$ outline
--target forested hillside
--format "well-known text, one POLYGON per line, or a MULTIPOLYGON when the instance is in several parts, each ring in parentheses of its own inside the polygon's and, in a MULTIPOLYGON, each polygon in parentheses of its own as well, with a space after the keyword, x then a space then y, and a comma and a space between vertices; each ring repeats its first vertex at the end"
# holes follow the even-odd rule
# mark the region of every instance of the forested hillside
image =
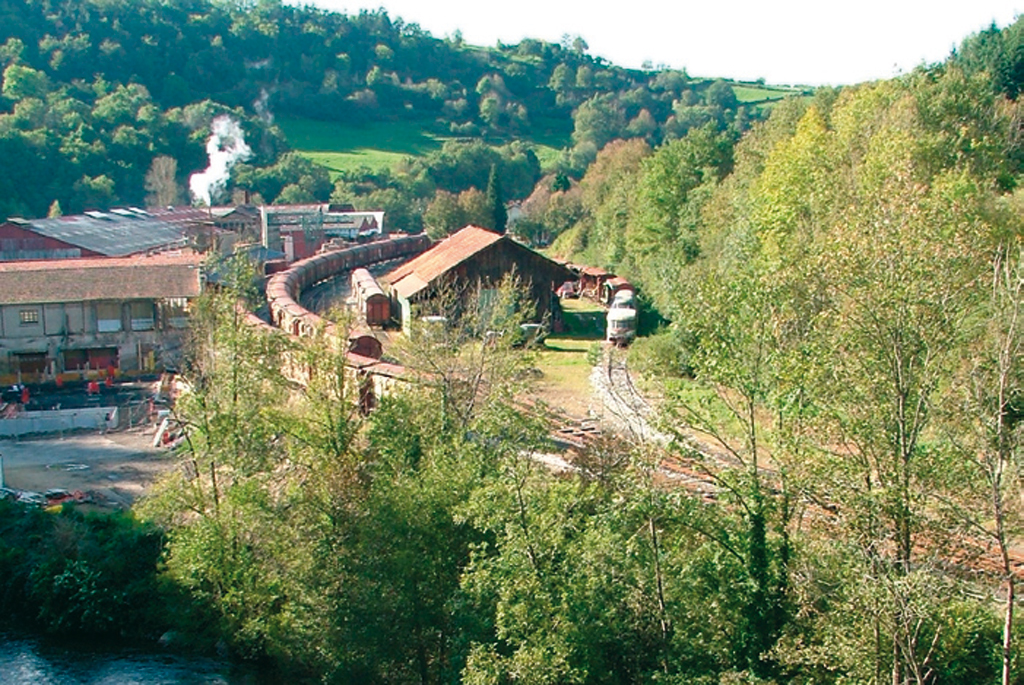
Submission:
POLYGON ((651 149, 640 141, 619 141, 604 148, 576 189, 537 195, 537 218, 573 203, 577 219, 563 226, 554 250, 579 261, 607 266, 634 279, 671 324, 632 349, 631 358, 659 379, 667 414, 728 451, 744 474, 735 485, 747 545, 764 545, 765 558, 744 557, 761 612, 783 602, 783 613, 762 615, 773 664, 823 683, 841 672, 856 682, 983 682, 998 676, 949 672, 941 665, 963 625, 975 625, 973 654, 998 655, 997 612, 1006 620, 1005 682, 1020 681, 1010 627, 1019 547, 1022 350, 1020 328, 1024 255, 1022 240, 1020 60, 1021 23, 971 37, 948 62, 887 82, 817 92, 814 98, 775 106, 770 119, 735 144, 706 129, 651 149), (981 587, 950 567, 952 559, 983 565, 993 574, 981 587))
POLYGON ((0 8, 5 37, 0 53, 3 80, 0 121, 0 149, 16 174, 6 174, 0 185, 0 214, 38 216, 50 211, 76 212, 118 204, 141 205, 160 196, 186 202, 187 177, 206 166, 205 145, 213 118, 226 113, 239 120, 252 152, 227 189, 248 190, 264 202, 339 199, 393 211, 397 228, 422 229, 419 215, 438 189, 458 194, 473 186, 482 192, 491 163, 511 166, 508 175, 527 174, 509 181, 511 200, 525 196, 541 175, 536 160, 523 169, 516 160, 525 150, 492 153, 480 179, 450 181, 434 168, 445 160, 427 160, 393 178, 357 173, 334 188, 326 170, 290 153, 274 116, 317 120, 351 128, 369 121, 411 121, 434 133, 454 138, 446 157, 460 156, 460 142, 483 138, 498 145, 535 138, 564 141, 566 148, 556 170, 578 176, 607 142, 621 136, 642 137, 654 145, 711 121, 718 130, 743 131, 761 109, 740 104, 728 83, 689 78, 683 71, 627 71, 588 55, 584 40, 566 38, 562 45, 528 39, 517 45, 482 48, 465 45, 457 36, 442 40, 381 11, 348 15, 286 5, 279 1, 153 0, 7 0, 0 8))

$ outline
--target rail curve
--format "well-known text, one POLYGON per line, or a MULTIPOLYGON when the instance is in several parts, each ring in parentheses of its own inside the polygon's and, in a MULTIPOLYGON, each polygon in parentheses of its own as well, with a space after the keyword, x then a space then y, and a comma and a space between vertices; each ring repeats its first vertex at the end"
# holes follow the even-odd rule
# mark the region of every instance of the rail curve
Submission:
POLYGON ((278 328, 293 336, 308 337, 323 327, 330 331, 333 327, 317 314, 306 309, 298 303, 303 290, 342 272, 352 270, 379 262, 418 254, 429 248, 432 243, 429 237, 424 234, 392 237, 323 253, 298 261, 287 270, 274 275, 269 279, 266 289, 266 296, 272 322, 278 328))
MULTIPOLYGON (((358 389, 358 401, 362 413, 368 413, 395 384, 407 382, 410 377, 405 368, 381 359, 381 344, 367 327, 357 327, 347 332, 347 340, 341 340, 334 324, 299 304, 303 290, 338 274, 384 261, 416 255, 428 249, 432 243, 429 237, 422 235, 392 237, 319 254, 297 262, 287 270, 273 275, 266 285, 266 296, 271 324, 250 313, 246 316, 250 324, 268 331, 283 333, 291 337, 306 338, 322 333, 345 354, 345 372, 358 389)), ((282 363, 283 374, 295 382, 305 387, 314 372, 300 356, 286 353, 282 363)))

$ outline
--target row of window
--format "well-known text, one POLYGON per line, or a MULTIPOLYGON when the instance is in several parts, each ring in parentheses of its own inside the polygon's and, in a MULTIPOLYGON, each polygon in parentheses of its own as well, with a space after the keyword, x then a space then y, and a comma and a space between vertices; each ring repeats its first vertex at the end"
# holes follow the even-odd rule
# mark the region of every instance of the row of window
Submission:
MULTIPOLYGON (((122 330, 120 305, 114 304, 99 304, 97 308, 97 332, 117 332, 122 330)), ((155 318, 153 306, 147 303, 131 303, 131 329, 136 331, 151 330, 155 329, 155 318)), ((34 326, 40 324, 40 310, 36 308, 19 309, 19 325, 24 326, 34 326)), ((169 321, 172 327, 182 327, 186 324, 183 316, 170 316, 169 321)))

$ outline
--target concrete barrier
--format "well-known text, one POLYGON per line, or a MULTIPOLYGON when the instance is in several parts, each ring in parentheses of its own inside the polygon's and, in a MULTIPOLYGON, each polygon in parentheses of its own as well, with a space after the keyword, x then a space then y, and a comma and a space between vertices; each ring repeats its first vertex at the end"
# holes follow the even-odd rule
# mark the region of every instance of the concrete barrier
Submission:
POLYGON ((32 434, 45 434, 80 429, 101 429, 108 426, 116 426, 118 419, 118 407, 90 407, 88 408, 25 412, 14 418, 0 419, 0 435, 5 437, 32 434))

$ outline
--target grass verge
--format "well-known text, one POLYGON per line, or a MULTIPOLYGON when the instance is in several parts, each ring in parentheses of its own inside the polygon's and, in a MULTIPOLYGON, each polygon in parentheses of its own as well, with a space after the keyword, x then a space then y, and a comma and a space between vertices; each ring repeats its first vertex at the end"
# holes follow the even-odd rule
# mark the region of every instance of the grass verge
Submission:
POLYGON ((566 334, 573 337, 583 338, 593 340, 603 340, 605 332, 606 318, 606 309, 598 304, 583 298, 578 299, 563 299, 561 303, 566 329, 566 334))
POLYGON ((550 406, 561 409, 571 415, 583 417, 591 407, 592 390, 590 383, 591 363, 587 353, 593 344, 601 345, 600 341, 562 336, 553 336, 546 339, 545 344, 535 352, 536 357, 535 366, 542 374, 535 387, 536 395, 550 406))

